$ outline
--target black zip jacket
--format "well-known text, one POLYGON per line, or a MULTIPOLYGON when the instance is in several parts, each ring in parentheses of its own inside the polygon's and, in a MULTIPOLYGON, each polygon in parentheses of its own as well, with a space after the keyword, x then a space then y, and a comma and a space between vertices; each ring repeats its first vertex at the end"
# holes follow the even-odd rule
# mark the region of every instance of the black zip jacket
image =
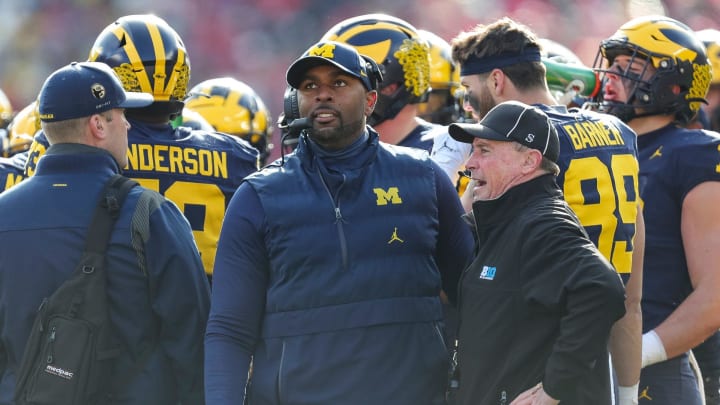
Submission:
POLYGON ((460 375, 459 404, 508 404, 518 395, 541 381, 546 392, 563 404, 606 405, 611 403, 610 372, 607 347, 611 325, 624 314, 624 288, 619 276, 593 245, 576 217, 564 200, 553 175, 548 174, 514 187, 498 199, 490 201, 477 201, 473 205, 478 241, 478 255, 460 279, 460 293, 459 367, 460 375))

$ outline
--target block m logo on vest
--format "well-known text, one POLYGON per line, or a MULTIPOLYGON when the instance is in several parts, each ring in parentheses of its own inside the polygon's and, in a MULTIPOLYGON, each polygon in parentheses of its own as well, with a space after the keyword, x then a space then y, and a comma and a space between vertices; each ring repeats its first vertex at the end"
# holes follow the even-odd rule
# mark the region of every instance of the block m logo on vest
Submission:
POLYGON ((399 194, 399 189, 396 187, 390 187, 387 191, 381 188, 374 188, 373 191, 377 197, 376 204, 380 206, 388 205, 388 203, 393 204, 402 204, 402 200, 399 194))

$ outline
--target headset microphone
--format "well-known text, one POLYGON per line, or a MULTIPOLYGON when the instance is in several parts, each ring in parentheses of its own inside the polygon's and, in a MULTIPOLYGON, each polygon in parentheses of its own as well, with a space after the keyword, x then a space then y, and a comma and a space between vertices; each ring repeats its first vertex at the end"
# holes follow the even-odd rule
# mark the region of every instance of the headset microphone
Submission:
POLYGON ((303 130, 312 128, 311 122, 309 118, 298 118, 293 120, 288 124, 285 125, 281 123, 277 123, 280 128, 285 130, 283 135, 281 138, 281 144, 285 147, 289 147, 294 149, 295 145, 298 143, 300 134, 303 130))
POLYGON ((310 119, 308 118, 299 118, 290 122, 287 126, 289 129, 294 130, 299 130, 308 129, 312 128, 312 124, 310 119))

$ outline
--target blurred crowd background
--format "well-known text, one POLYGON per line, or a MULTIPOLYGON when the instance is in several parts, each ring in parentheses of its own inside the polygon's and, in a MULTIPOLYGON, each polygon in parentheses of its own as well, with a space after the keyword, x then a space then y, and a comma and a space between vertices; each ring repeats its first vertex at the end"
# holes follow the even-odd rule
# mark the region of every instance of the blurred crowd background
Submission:
POLYGON ((639 15, 664 14, 684 22, 694 29, 720 28, 720 0, 398 0, 55 0, 0 0, 0 87, 7 95, 17 111, 35 99, 44 80, 52 71, 74 60, 86 60, 94 40, 102 29, 122 15, 153 13, 165 19, 183 37, 191 62, 190 87, 206 79, 223 76, 233 76, 254 88, 270 109, 274 121, 282 110, 282 97, 285 86, 284 74, 291 62, 335 24, 347 18, 368 13, 382 12, 404 19, 418 28, 431 31, 448 41, 461 31, 507 15, 527 25, 540 36, 555 40, 569 47, 588 65, 592 65, 600 41, 609 36, 624 22, 639 15))

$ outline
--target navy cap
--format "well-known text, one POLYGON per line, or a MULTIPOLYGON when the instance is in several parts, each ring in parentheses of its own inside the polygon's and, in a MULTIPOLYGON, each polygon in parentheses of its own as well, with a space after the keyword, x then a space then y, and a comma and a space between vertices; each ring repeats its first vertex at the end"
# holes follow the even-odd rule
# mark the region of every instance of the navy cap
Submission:
POLYGON ((287 83, 294 88, 298 88, 306 72, 313 67, 323 64, 332 65, 359 79, 368 90, 373 90, 375 87, 372 82, 370 76, 374 72, 369 72, 370 62, 361 56, 355 48, 345 44, 333 41, 323 41, 317 43, 309 48, 306 52, 291 65, 286 74, 287 83))
POLYGON ((98 62, 74 62, 57 70, 48 77, 42 87, 39 97, 39 115, 41 120, 45 122, 53 122, 89 116, 116 108, 134 108, 146 106, 154 102, 151 94, 135 92, 125 92, 121 83, 115 72, 106 64, 98 62))
POLYGON ((514 141, 531 148, 538 150, 546 157, 556 163, 559 155, 559 138, 556 130, 545 113, 538 108, 516 101, 507 101, 497 105, 487 113, 479 123, 457 124, 451 124, 448 129, 451 136, 459 142, 472 143, 474 138, 480 138, 501 141, 514 141))

